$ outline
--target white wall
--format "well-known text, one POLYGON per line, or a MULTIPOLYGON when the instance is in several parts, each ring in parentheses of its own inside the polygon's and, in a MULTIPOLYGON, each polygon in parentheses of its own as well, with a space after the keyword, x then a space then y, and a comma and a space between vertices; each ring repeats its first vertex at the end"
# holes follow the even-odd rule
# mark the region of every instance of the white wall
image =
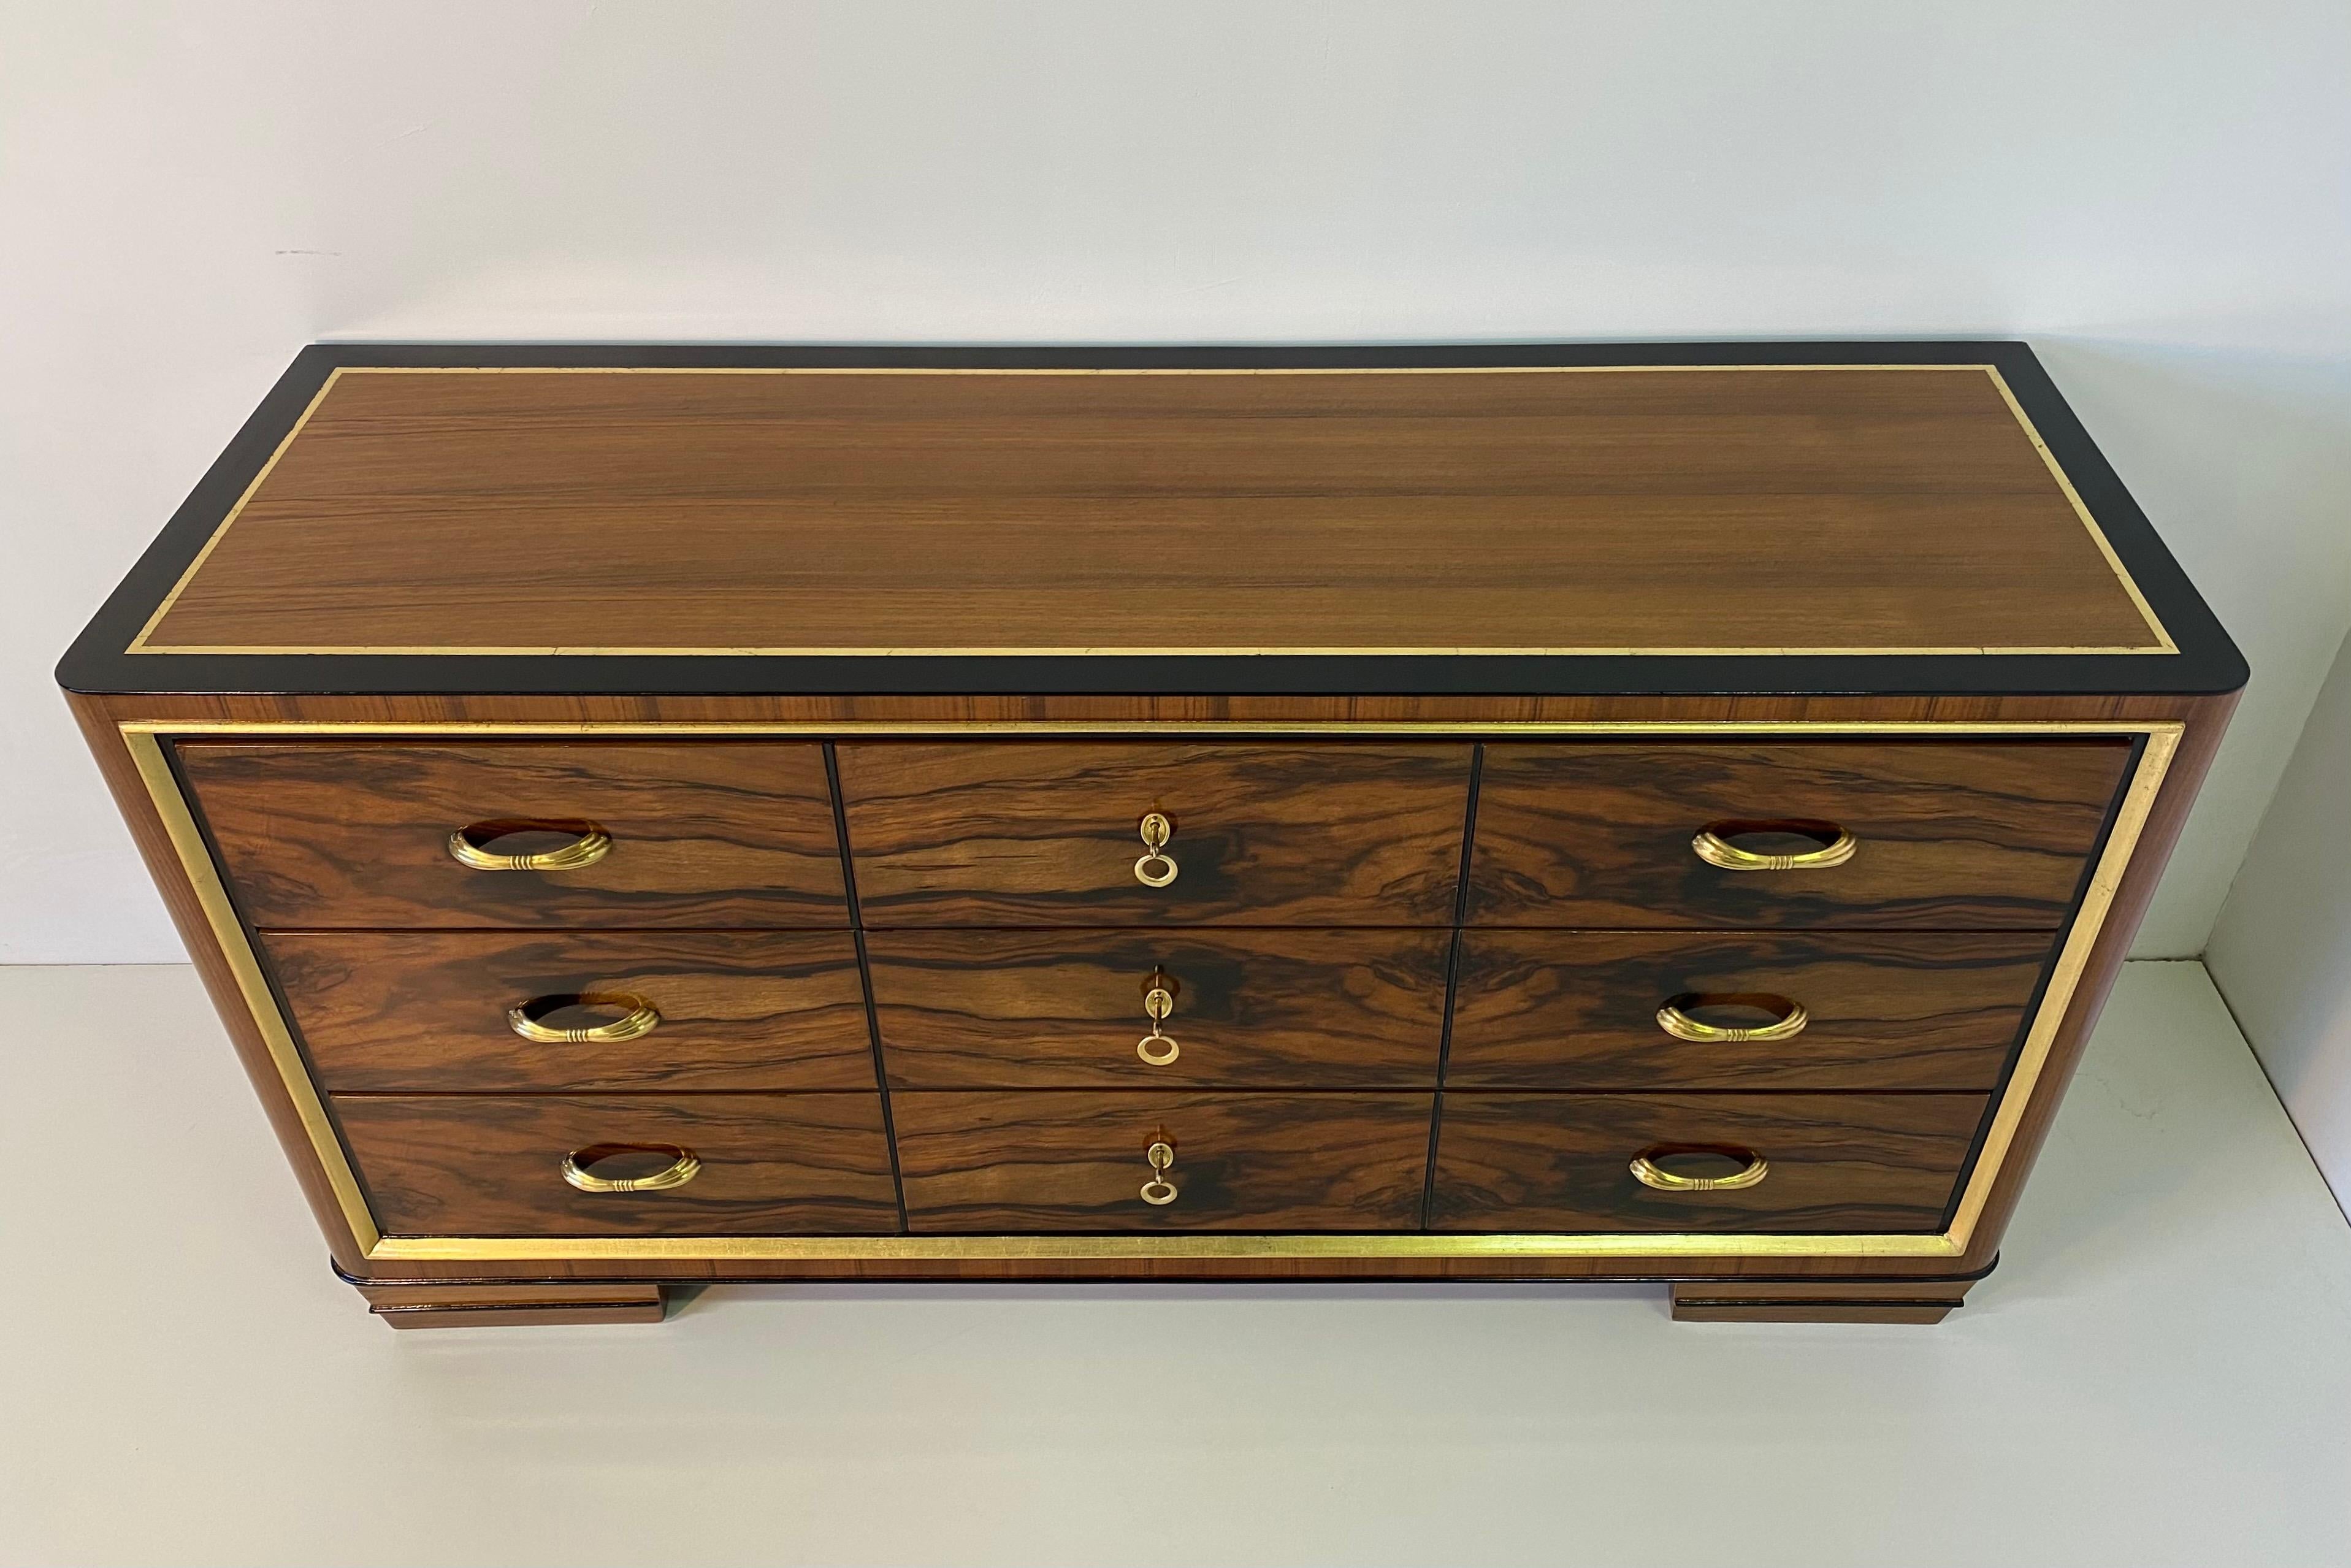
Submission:
POLYGON ((1933 333, 2027 336, 2249 653, 2256 684, 2142 940, 2147 953, 2197 952, 2351 611, 2351 7, 2317 4, 1721 5, 1713 0, 1531 4, 872 5, 0 2, 0 504, 13 612, 0 622, 0 732, 12 737, 0 821, 0 958, 160 959, 178 950, 48 683, 53 659, 301 342, 327 337, 676 338, 851 340, 1344 340, 1933 333))
POLYGON ((2213 930, 2206 963, 2337 1197, 2351 1208, 2351 641, 2346 641, 2213 930))

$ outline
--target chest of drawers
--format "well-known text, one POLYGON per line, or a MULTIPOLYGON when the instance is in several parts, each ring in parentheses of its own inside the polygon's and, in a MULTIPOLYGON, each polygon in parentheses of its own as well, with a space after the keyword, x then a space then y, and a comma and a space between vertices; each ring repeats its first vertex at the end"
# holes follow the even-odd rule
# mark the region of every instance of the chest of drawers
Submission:
POLYGON ((1990 1269, 2038 1144, 2246 674, 2240 656, 2022 344, 1933 342, 1425 350, 978 350, 324 346, 304 351, 64 661, 59 677, 242 1054, 343 1274, 396 1326, 658 1319, 667 1290, 710 1281, 927 1279, 1639 1279, 1668 1282, 1677 1316, 1934 1322, 1990 1269))

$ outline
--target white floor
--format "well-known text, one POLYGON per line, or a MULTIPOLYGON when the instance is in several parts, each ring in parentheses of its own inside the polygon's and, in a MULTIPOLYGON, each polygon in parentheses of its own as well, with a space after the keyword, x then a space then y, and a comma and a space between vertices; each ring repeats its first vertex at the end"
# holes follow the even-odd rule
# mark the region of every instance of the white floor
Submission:
POLYGON ((2133 965, 2110 1007, 1994 1277, 1939 1329, 1673 1324, 1657 1289, 737 1289, 709 1291, 664 1326, 393 1333, 339 1284, 191 971, 179 968, 0 970, 0 1560, 10 1563, 1292 1563, 2308 1564, 2351 1562, 2351 1236, 2198 965, 2133 965))

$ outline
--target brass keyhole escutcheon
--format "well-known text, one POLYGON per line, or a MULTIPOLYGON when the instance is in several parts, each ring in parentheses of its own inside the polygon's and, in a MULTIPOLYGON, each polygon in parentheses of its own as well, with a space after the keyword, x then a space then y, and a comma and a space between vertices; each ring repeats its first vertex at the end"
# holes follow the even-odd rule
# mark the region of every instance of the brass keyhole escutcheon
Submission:
POLYGON ((1179 1190, 1166 1177, 1175 1159, 1175 1149, 1171 1140, 1163 1132, 1147 1147, 1146 1157, 1155 1175, 1141 1186, 1140 1195, 1144 1201, 1155 1207, 1165 1207, 1176 1201, 1179 1190))
POLYGON ((1142 1061, 1156 1068, 1174 1063, 1182 1053, 1178 1042, 1165 1032, 1164 1024, 1172 1012, 1179 985, 1174 978, 1155 969, 1145 984, 1144 1009, 1150 1022, 1150 1031, 1137 1042, 1136 1051, 1142 1061))
POLYGON ((1165 852, 1175 830, 1172 821, 1163 813, 1155 810, 1144 815, 1139 824, 1139 833, 1147 852, 1134 862, 1134 874, 1144 885, 1155 888, 1167 886, 1176 880, 1179 869, 1175 859, 1165 852))

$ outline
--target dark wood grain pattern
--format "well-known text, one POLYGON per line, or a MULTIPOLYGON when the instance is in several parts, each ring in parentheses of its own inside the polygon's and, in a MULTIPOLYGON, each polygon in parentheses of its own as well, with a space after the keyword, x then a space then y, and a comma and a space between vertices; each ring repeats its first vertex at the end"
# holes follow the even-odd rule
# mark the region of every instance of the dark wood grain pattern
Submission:
MULTIPOLYGON (((1995 1087, 2050 952, 2043 934, 1675 933, 1647 934, 1474 929, 1464 935, 1447 1080, 1450 1086, 1591 1090, 1928 1090, 1988 1092, 1995 1087), (1795 1038, 1771 1042, 1695 1042, 1670 1037, 1656 1020, 1658 1009, 1680 996, 1770 996, 1802 1005, 1809 1021, 1795 1038)), ((1696 1017, 1722 1024, 1769 1022, 1771 1016, 1697 1009, 1696 1017)))
MULTIPOLYGON (((1985 1107, 1986 1096, 1953 1094, 1534 1094, 1447 1092, 1439 1139, 1429 1228, 1450 1231, 1925 1232, 1938 1227, 1985 1107), (1771 1168, 1761 1184, 1744 1189, 1668 1193, 1645 1187, 1630 1175, 1629 1161, 1650 1149, 1692 1145, 1731 1146, 1765 1156, 1771 1168)), ((1723 1174, 1736 1167, 1726 1160, 1692 1175, 1723 1174)))
POLYGON ((1792 696, 1314 697, 1311 698, 994 696, 857 699, 801 695, 664 695, 636 692, 575 697, 487 693, 396 701, 345 694, 147 692, 120 695, 68 695, 67 700, 196 964, 337 1263, 353 1277, 378 1281, 572 1279, 584 1281, 1008 1280, 1112 1281, 1629 1279, 1879 1278, 1898 1281, 1952 1270, 1949 1260, 1889 1256, 1843 1258, 1724 1255, 1407 1258, 677 1260, 642 1255, 580 1260, 369 1260, 338 1210, 324 1166, 304 1134, 297 1106, 271 1062, 264 1033, 241 998, 221 938, 209 923, 116 727, 125 721, 365 724, 391 719, 528 724, 585 719, 693 723, 826 723, 848 728, 869 719, 956 724, 1033 720, 1117 721, 1180 737, 1196 721, 1323 722, 1353 718, 1410 719, 1474 727, 1499 720, 1844 721, 2184 722, 2188 730, 2086 973, 2059 1030, 2051 1061, 1960 1268, 1980 1268, 1991 1261, 2086 1036, 2222 736, 2234 698, 2189 699, 2164 694, 1907 697, 1864 695, 1792 696))
POLYGON ((442 744, 308 742, 257 743, 194 741, 180 746, 181 764, 248 916, 262 927, 650 925, 846 927, 843 876, 820 747, 804 743, 704 741, 700 744, 525 742, 442 744), (589 821, 603 828, 615 841, 605 859, 582 870, 556 873, 481 872, 458 864, 446 849, 450 832, 477 822, 512 819, 589 821))
POLYGON ((1423 925, 1448 923, 1456 899, 1471 748, 1462 744, 871 743, 840 746, 840 772, 862 909, 869 925, 1423 925), (1157 889, 1137 882, 1141 819, 1155 810, 1173 820, 1176 881, 1157 889))
POLYGON ((1445 931, 1167 930, 873 933, 867 943, 886 1067, 893 1088, 1435 1088, 1450 935, 1445 931), (1150 1027, 1144 995, 1155 974, 1170 978, 1176 1005, 1163 1030, 1177 1042, 1177 1059, 1162 1066, 1144 1062, 1136 1047, 1150 1027))
POLYGON ((893 1093, 892 1097, 910 1228, 916 1232, 1238 1230, 1396 1230, 1416 1226, 1433 1097, 1428 1093, 1326 1094, 1039 1092, 893 1093), (1162 1136, 1177 1151, 1167 1179, 1179 1189, 1176 1202, 1155 1207, 1138 1195, 1152 1174, 1146 1149, 1162 1136))
MULTIPOLYGON (((873 1090, 872 1041, 852 941, 847 933, 329 932, 270 934, 263 942, 321 1085, 337 1092, 873 1090), (543 998, 586 993, 632 996, 653 1007, 662 1019, 653 1032, 624 1041, 543 1043, 520 1039, 507 1024, 507 1009, 543 998)), ((609 1021, 625 1008, 563 1012, 542 1021, 583 1026, 609 1021)))
POLYGON ((2123 741, 1938 742, 1872 739, 1829 742, 1569 742, 1489 746, 1484 766, 1468 904, 1470 920, 1486 925, 1641 928, 1671 926, 2054 929, 2064 919, 2131 754, 2123 741), (1860 841, 1853 858, 1834 868, 1735 873, 1708 865, 1692 852, 1692 835, 1716 822, 1803 818, 1839 825, 1860 841))
MULTIPOLYGON (((873 1093, 672 1096, 341 1096, 333 1107, 386 1234, 491 1236, 736 1235, 894 1232, 898 1221, 879 1097, 873 1093), (559 1167, 567 1153, 608 1144, 671 1145, 690 1150, 704 1162, 700 1173, 681 1187, 644 1193, 581 1193, 566 1185, 559 1167)), ((654 1155, 614 1175, 643 1176, 665 1162, 654 1155)))
POLYGON ((1048 374, 343 372, 155 632, 163 648, 1294 649, 2140 647, 2155 638, 1983 367, 1901 368, 1048 374))

